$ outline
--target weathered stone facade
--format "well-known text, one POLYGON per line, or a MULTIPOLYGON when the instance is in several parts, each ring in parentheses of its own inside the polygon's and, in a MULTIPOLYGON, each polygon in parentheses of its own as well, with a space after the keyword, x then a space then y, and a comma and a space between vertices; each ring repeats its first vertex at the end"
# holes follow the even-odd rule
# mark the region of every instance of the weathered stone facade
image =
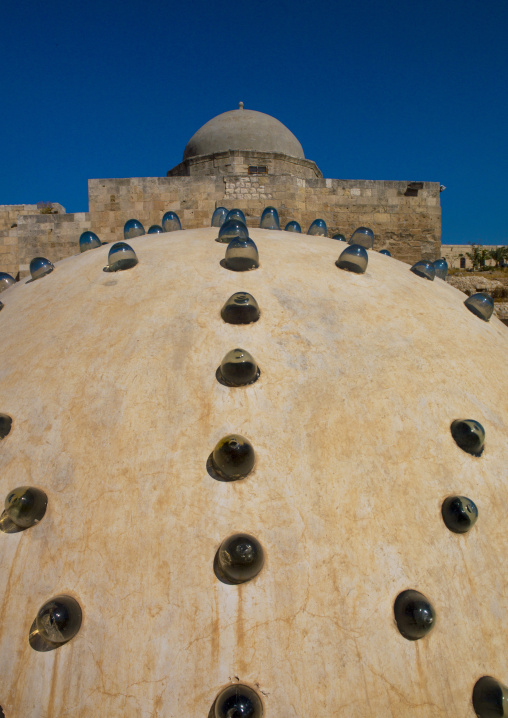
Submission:
POLYGON ((329 237, 339 232, 349 237, 358 226, 370 226, 376 234, 376 249, 387 248, 398 259, 411 263, 421 259, 434 259, 440 256, 441 218, 439 182, 386 181, 325 179, 314 161, 306 159, 298 139, 278 120, 262 113, 242 109, 241 103, 240 109, 224 113, 211 120, 195 133, 185 149, 182 162, 161 177, 89 180, 89 213, 40 215, 36 206, 13 206, 0 212, 0 270, 26 275, 30 258, 39 254, 54 262, 78 251, 79 236, 86 229, 93 229, 104 243, 123 239, 123 223, 132 218, 140 220, 147 230, 151 224, 161 224, 163 214, 170 209, 177 212, 185 230, 209 226, 213 212, 218 206, 242 208, 249 226, 258 227, 262 211, 268 204, 278 208, 282 229, 289 220, 298 220, 304 233, 315 218, 323 218, 327 224, 329 237))
POLYGON ((316 217, 323 218, 327 223, 329 236, 339 231, 349 237, 356 227, 363 225, 373 228, 377 238, 376 249, 388 248, 394 257, 410 263, 422 258, 434 259, 441 255, 440 242, 441 216, 439 183, 425 182, 415 195, 407 196, 408 182, 311 178, 294 177, 290 175, 237 175, 223 176, 190 176, 89 180, 89 212, 72 214, 22 214, 17 216, 17 227, 0 231, 0 270, 25 277, 31 257, 42 255, 56 261, 77 252, 80 233, 91 228, 105 243, 123 239, 123 224, 132 217, 142 222, 146 230, 152 224, 160 224, 165 211, 171 209, 179 214, 183 227, 187 229, 208 226, 214 209, 222 205, 229 209, 238 206, 245 212, 249 227, 259 226, 260 215, 265 206, 272 205, 278 209, 282 227, 293 218, 300 223, 304 232, 316 217))

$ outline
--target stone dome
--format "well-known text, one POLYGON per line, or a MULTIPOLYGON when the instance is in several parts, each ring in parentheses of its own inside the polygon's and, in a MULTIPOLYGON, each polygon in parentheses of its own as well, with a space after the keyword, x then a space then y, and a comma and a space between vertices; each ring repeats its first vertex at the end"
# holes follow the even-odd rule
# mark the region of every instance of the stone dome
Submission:
POLYGON ((7 718, 67 718, 157 716, 215 717, 215 697, 237 681, 253 688, 263 705, 263 718, 339 717, 350 718, 474 718, 472 688, 483 674, 507 683, 508 599, 506 504, 508 452, 507 329, 496 317, 485 323, 464 306, 465 295, 442 280, 430 282, 411 273, 408 265, 371 250, 366 274, 352 274, 334 266, 342 247, 333 239, 251 228, 260 256, 260 268, 240 274, 221 267, 225 246, 215 242, 217 227, 139 236, 130 241, 140 263, 124 272, 104 273, 109 247, 105 246, 56 262, 54 272, 31 283, 23 281, 1 292, 0 413, 12 416, 12 428, 0 442, 0 498, 17 487, 34 486, 45 492, 48 504, 40 523, 17 533, 0 533, 0 705, 7 718), (69 642, 45 651, 32 649, 28 633, 41 606, 60 594, 75 598, 82 610, 82 625, 69 642), (218 579, 213 560, 226 538, 243 532, 261 544, 265 562, 254 579, 236 585, 218 579), (208 471, 208 459, 220 440, 233 433, 250 441, 255 453, 254 467, 242 480, 220 481, 208 471), (430 601, 437 617, 431 633, 414 642, 402 636, 393 614, 396 597, 412 589, 430 601), (215 378, 222 357, 236 346, 253 353, 261 372, 255 384, 227 387, 215 378), (442 518, 442 502, 451 495, 467 496, 478 506, 479 518, 467 534, 451 533, 442 518), (238 290, 252 294, 262 313, 254 324, 232 325, 220 318, 223 303, 238 290), (451 437, 450 424, 460 418, 479 420, 487 434, 481 457, 464 452, 451 437))
POLYGON ((223 113, 211 119, 196 132, 188 142, 183 155, 183 160, 202 155, 206 155, 233 150, 240 150, 279 153, 305 160, 303 149, 300 143, 293 133, 277 119, 267 114, 252 110, 247 110, 242 108, 223 113))

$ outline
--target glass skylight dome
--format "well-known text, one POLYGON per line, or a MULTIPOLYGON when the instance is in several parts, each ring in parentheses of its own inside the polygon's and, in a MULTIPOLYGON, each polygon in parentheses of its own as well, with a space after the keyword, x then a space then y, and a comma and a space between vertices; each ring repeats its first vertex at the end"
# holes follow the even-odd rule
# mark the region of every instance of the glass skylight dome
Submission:
POLYGON ((237 208, 232 208, 227 214, 225 220, 225 222, 231 219, 235 219, 239 220, 245 224, 246 226, 246 219, 244 214, 243 211, 237 208))
POLYGON ((238 237, 234 237, 226 249, 225 259, 222 261, 222 265, 231 270, 236 271, 248 271, 259 267, 259 256, 257 248, 255 244, 250 238, 244 239, 238 237))
POLYGON ((356 229, 353 233, 348 243, 352 245, 355 244, 359 245, 367 249, 372 249, 374 245, 374 232, 369 228, 361 226, 356 229))
POLYGON ((124 226, 124 239, 131 239, 136 237, 145 235, 145 231, 142 223, 135 219, 129 219, 124 226))
POLYGON ((264 229, 273 230, 280 230, 279 218, 277 209, 268 205, 263 211, 260 222, 260 228, 264 229))
POLYGON ((368 263, 368 255, 366 249, 359 245, 353 244, 345 248, 342 252, 335 264, 340 268, 355 273, 365 273, 368 263))
POLYGON ((232 219, 224 222, 220 228, 216 241, 222 243, 229 243, 236 237, 243 239, 247 239, 249 236, 248 230, 245 224, 240 220, 236 219, 232 219))
POLYGON ((480 292, 472 295, 465 300, 464 303, 468 310, 480 318, 485 321, 489 321, 494 311, 494 302, 492 297, 486 293, 480 292))
POLYGON ((6 289, 16 283, 15 279, 9 274, 5 272, 0 272, 0 292, 4 291, 6 289))
POLYGON ((213 213, 211 223, 211 227, 220 227, 224 224, 228 211, 225 207, 217 207, 213 213))
POLYGON ((448 263, 443 257, 434 261, 433 263, 435 271, 435 276, 443 280, 446 280, 448 269, 448 263))
POLYGON ((164 233, 164 232, 163 228, 159 225, 151 225, 148 230, 147 233, 148 235, 153 234, 164 233))
POLYGON ((31 277, 31 281, 41 278, 52 272, 54 269, 54 265, 47 259, 43 257, 37 257, 32 259, 29 266, 31 277))
POLYGON ((108 255, 108 267, 104 267, 104 271, 113 272, 129 269, 135 266, 138 262, 136 254, 130 245, 124 242, 119 242, 112 245, 108 255))
POLYGON ((434 281, 435 277, 435 269, 433 263, 429 261, 424 260, 420 260, 413 265, 410 269, 411 272, 430 281, 434 281))
POLYGON ((289 232, 300 233, 301 233, 301 227, 300 225, 297 221, 293 220, 289 222, 288 222, 285 227, 285 231, 289 232))
POLYGON ((101 242, 98 236, 94 232, 90 231, 85 231, 80 235, 79 242, 79 248, 81 253, 101 246, 101 242))
POLYGON ((177 231, 181 230, 181 223, 179 218, 177 214, 173 211, 167 211, 164 215, 162 221, 162 225, 165 232, 177 231))
POLYGON ((309 227, 307 234, 317 236, 327 236, 327 225, 323 219, 315 219, 309 227))

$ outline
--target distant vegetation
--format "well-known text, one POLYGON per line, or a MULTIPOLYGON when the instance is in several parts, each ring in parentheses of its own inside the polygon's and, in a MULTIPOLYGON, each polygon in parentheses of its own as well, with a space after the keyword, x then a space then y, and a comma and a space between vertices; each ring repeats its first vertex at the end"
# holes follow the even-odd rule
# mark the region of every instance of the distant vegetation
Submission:
POLYGON ((37 203, 37 207, 40 213, 43 214, 58 214, 58 210, 55 210, 51 202, 44 202, 42 201, 37 203))

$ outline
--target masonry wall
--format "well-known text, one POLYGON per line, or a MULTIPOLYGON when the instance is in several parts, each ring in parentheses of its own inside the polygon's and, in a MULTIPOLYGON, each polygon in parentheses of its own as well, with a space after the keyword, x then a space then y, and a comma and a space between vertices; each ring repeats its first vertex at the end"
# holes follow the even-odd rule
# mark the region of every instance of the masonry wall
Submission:
POLYGON ((408 182, 303 178, 286 175, 212 175, 89 180, 89 213, 63 214, 16 214, 16 209, 0 212, 0 271, 26 276, 30 259, 41 254, 54 262, 78 252, 79 235, 88 228, 95 231, 103 242, 123 240, 123 226, 129 218, 141 220, 147 231, 151 224, 161 224, 164 211, 173 210, 177 212, 184 228, 208 227, 216 206, 239 207, 245 212, 248 226, 257 227, 263 208, 270 204, 278 208, 282 228, 290 220, 297 219, 305 233, 313 220, 319 217, 327 221, 329 237, 339 231, 349 237, 357 226, 370 226, 376 234, 376 249, 388 248, 395 257, 411 264, 421 258, 434 259, 440 256, 441 215, 439 183, 424 182, 408 196, 408 182), (18 226, 11 229, 9 223, 13 216, 18 226))
POLYGON ((298 220, 304 232, 316 217, 326 220, 329 236, 339 231, 349 237, 356 227, 363 225, 371 227, 377 236, 376 248, 388 248, 396 258, 412 263, 422 258, 434 259, 440 256, 441 216, 439 183, 425 182, 415 196, 406 196, 408 182, 359 180, 313 179, 297 178, 287 175, 144 178, 89 180, 90 216, 93 229, 104 242, 117 241, 122 238, 123 224, 132 217, 141 221, 147 230, 151 224, 160 224, 165 211, 170 209, 178 212, 183 228, 208 227, 214 209, 221 204, 227 208, 239 207, 245 212, 248 226, 258 226, 261 213, 265 206, 272 205, 278 209, 282 228, 290 219, 298 220))

